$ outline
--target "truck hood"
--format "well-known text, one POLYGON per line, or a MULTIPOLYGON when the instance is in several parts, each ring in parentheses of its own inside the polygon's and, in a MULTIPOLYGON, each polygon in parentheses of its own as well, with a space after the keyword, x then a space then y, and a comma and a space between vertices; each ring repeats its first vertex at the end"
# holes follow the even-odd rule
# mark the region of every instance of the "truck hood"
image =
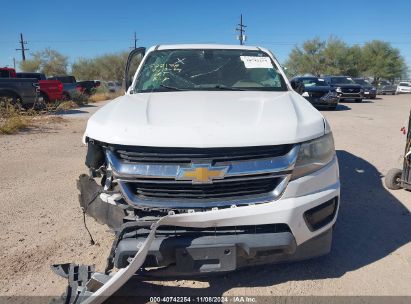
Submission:
POLYGON ((230 147, 272 145, 295 143, 301 142, 318 137, 324 134, 324 118, 311 104, 294 91, 280 92, 232 91, 183 91, 179 92, 144 93, 122 96, 112 101, 97 111, 88 121, 84 139, 88 137, 100 141, 113 144, 144 146, 169 147, 230 147))

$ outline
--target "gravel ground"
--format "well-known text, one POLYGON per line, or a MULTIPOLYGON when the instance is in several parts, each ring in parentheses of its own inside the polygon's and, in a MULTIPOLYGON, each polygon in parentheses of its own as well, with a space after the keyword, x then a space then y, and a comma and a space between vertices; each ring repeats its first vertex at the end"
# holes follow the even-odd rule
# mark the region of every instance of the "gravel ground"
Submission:
MULTIPOLYGON (((308 261, 289 264, 274 265, 239 271, 228 275, 198 280, 141 281, 136 279, 129 282, 119 293, 126 295, 137 294, 150 296, 195 295, 231 296, 314 295, 411 295, 411 193, 403 190, 393 192, 383 188, 382 177, 391 167, 400 167, 405 145, 405 138, 399 129, 407 123, 411 102, 411 95, 388 96, 360 104, 347 102, 340 105, 337 111, 323 111, 332 126, 339 158, 342 184, 342 199, 339 219, 334 235, 333 251, 328 256, 308 261)), ((89 111, 94 112, 94 107, 69 114, 64 122, 47 124, 39 129, 10 136, 0 136, 0 223, 2 230, 0 237, 0 295, 7 296, 17 295, 26 296, 34 295, 57 296, 63 293, 66 282, 51 272, 48 265, 62 262, 93 263, 102 271, 113 238, 112 234, 91 219, 87 220, 90 230, 97 241, 97 245, 91 245, 82 223, 82 214, 78 204, 75 179, 85 171, 84 161, 86 150, 81 141, 89 111)))

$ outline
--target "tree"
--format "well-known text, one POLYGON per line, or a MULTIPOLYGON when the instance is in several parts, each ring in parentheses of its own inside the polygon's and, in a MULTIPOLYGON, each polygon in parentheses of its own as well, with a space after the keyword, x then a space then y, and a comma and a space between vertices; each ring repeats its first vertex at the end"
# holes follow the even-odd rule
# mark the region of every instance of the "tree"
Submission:
POLYGON ((312 74, 316 76, 320 76, 323 70, 324 60, 323 54, 326 43, 317 38, 304 42, 302 48, 296 47, 290 52, 289 58, 285 64, 290 73, 295 75, 300 74, 312 74))
POLYGON ((47 48, 41 51, 38 51, 32 54, 32 59, 29 59, 24 62, 20 62, 20 70, 28 72, 40 72, 46 74, 47 76, 60 75, 67 75, 68 58, 57 51, 50 48, 47 48))
POLYGON ((357 49, 351 48, 343 41, 337 38, 332 37, 327 40, 326 46, 322 54, 324 62, 322 74, 327 75, 341 75, 358 76, 359 73, 358 68, 358 57, 361 53, 357 53, 357 49))
POLYGON ((101 76, 97 66, 96 65, 94 60, 92 59, 79 58, 76 62, 72 64, 72 73, 76 78, 77 79, 81 80, 86 79, 101 79, 101 76))
POLYGON ((39 71, 40 67, 40 61, 33 59, 30 60, 22 61, 19 63, 20 70, 21 70, 24 72, 35 72, 39 71))
POLYGON ((350 47, 343 41, 335 37, 331 37, 326 41, 320 41, 318 38, 304 42, 302 49, 295 47, 291 52, 287 61, 286 66, 292 76, 308 73, 318 76, 323 75, 345 75, 354 77, 359 76, 368 76, 372 77, 377 81, 381 78, 392 79, 400 77, 405 73, 407 68, 405 62, 398 49, 392 48, 389 43, 381 41, 372 41, 367 43, 362 47, 355 45, 350 47))
POLYGON ((398 49, 394 48, 387 42, 376 40, 364 44, 363 49, 363 56, 364 62, 366 66, 364 73, 368 76, 372 76, 376 82, 382 78, 393 80, 397 77, 401 77, 404 73, 407 68, 404 59, 401 55, 398 49))
POLYGON ((92 79, 111 80, 122 81, 124 74, 124 69, 128 54, 127 52, 119 52, 121 53, 108 54, 104 55, 91 59, 87 59, 81 58, 72 65, 72 72, 75 77, 79 79, 92 79))

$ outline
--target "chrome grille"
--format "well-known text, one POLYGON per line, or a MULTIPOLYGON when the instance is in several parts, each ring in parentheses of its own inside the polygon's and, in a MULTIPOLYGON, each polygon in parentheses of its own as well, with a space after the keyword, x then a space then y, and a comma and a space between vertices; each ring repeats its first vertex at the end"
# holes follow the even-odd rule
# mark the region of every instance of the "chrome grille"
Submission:
POLYGON ((248 147, 244 148, 147 148, 135 147, 128 149, 124 147, 109 147, 106 151, 106 158, 114 178, 118 183, 125 199, 130 204, 140 208, 181 210, 182 209, 207 209, 215 207, 224 207, 246 205, 271 201, 279 197, 287 185, 298 154, 299 145, 282 145, 278 146, 248 147), (176 177, 182 168, 186 170, 192 168, 195 163, 206 163, 211 164, 211 168, 222 165, 228 168, 223 178, 213 180, 209 183, 199 183, 192 180, 181 180, 176 177))
POLYGON ((345 93, 360 93, 360 88, 342 88, 342 92, 345 93))

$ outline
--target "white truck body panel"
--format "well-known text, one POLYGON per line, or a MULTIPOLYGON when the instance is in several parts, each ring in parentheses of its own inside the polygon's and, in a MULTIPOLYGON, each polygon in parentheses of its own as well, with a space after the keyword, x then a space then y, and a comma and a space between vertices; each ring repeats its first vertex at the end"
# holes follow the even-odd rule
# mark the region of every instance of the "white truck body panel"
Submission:
POLYGON ((125 95, 114 100, 95 113, 88 121, 85 136, 104 142, 115 144, 145 146, 170 147, 225 147, 271 145, 298 143, 324 135, 324 120, 322 115, 312 107, 310 103, 293 91, 285 92, 263 92, 241 91, 237 92, 203 91, 187 91, 181 92, 147 93, 125 95))

